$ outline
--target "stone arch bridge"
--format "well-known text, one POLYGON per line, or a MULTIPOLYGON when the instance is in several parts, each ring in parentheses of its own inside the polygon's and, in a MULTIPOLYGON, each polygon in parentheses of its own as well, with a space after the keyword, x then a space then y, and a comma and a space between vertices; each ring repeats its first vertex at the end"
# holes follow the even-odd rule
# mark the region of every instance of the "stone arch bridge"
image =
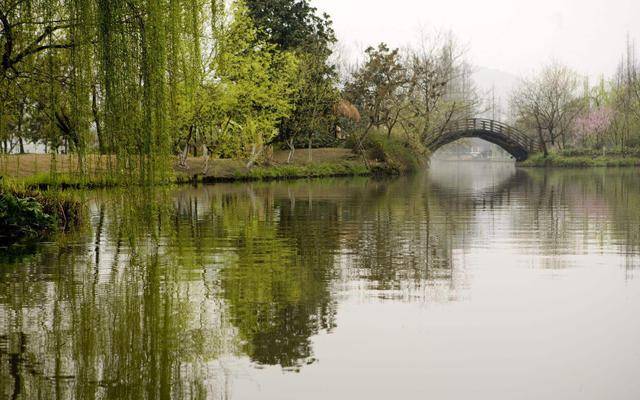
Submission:
POLYGON ((427 138, 425 144, 430 151, 435 152, 438 148, 462 138, 475 137, 496 144, 508 152, 518 161, 523 161, 527 159, 529 155, 539 150, 539 146, 536 140, 528 136, 520 130, 495 120, 476 118, 464 119, 451 122, 443 133, 431 136, 427 138))

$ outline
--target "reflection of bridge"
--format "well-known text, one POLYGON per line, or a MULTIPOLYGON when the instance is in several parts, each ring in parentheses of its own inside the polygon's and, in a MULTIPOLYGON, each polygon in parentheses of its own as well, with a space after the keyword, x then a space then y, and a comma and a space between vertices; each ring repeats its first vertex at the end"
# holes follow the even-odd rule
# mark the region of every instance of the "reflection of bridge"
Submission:
POLYGON ((531 185, 532 178, 527 170, 513 167, 509 168, 504 164, 478 163, 457 164, 457 168, 446 167, 429 169, 429 181, 431 185, 430 190, 445 204, 458 210, 460 206, 473 206, 478 203, 487 204, 501 203, 506 199, 511 202, 514 190, 531 185), (479 188, 474 185, 479 181, 483 181, 488 184, 479 188), (486 167, 494 164, 496 168, 486 167), (465 195, 460 196, 461 192, 465 195))
POLYGON ((442 146, 462 138, 473 137, 479 138, 495 144, 499 146, 508 152, 518 161, 523 161, 527 159, 530 154, 538 150, 538 145, 536 140, 531 138, 524 133, 510 126, 497 121, 486 119, 473 118, 454 121, 448 125, 447 129, 441 134, 433 135, 426 140, 427 147, 433 152, 442 146))

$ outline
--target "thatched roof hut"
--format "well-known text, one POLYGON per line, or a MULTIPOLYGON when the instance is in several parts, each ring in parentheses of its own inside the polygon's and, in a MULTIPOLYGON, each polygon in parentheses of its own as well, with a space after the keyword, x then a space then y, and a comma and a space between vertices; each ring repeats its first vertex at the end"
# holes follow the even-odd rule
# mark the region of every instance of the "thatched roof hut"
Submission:
POLYGON ((346 100, 340 99, 334 106, 334 114, 337 116, 346 118, 351 120, 357 123, 359 123, 361 119, 361 116, 358 110, 353 104, 346 100))

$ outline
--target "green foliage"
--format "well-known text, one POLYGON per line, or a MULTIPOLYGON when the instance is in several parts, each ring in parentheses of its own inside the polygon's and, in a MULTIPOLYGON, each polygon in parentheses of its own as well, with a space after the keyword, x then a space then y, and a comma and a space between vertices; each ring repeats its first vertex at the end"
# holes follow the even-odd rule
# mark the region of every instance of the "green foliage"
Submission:
POLYGON ((604 156, 587 156, 581 155, 569 156, 556 153, 551 153, 546 156, 542 153, 538 153, 529 157, 530 158, 519 164, 524 167, 547 167, 570 168, 605 167, 623 167, 640 166, 640 157, 634 156, 622 156, 618 155, 604 156))
POLYGON ((0 245, 7 245, 19 241, 43 238, 60 229, 66 229, 78 225, 81 221, 83 215, 82 204, 70 195, 53 192, 42 192, 12 187, 4 182, 0 187, 0 236, 0 245))
POLYGON ((321 16, 317 15, 317 9, 311 6, 308 0, 245 0, 250 15, 258 27, 261 38, 275 44, 280 48, 285 50, 304 49, 311 47, 316 47, 319 42, 326 47, 336 41, 335 36, 329 16, 325 14, 321 16))
MULTIPOLYGON (((100 174, 96 175, 86 175, 63 173, 58 173, 54 174, 48 173, 41 173, 19 179, 20 185, 27 188, 32 189, 44 190, 56 188, 65 189, 75 189, 86 188, 84 189, 114 187, 128 185, 123 180, 113 176, 100 174)), ((163 182, 154 182, 158 184, 163 182)))
POLYGON ((290 100, 292 92, 292 78, 297 67, 297 60, 293 53, 275 51, 275 47, 259 40, 255 29, 245 7, 241 2, 236 2, 233 9, 233 20, 224 33, 219 45, 219 55, 217 61, 217 71, 221 87, 215 100, 219 114, 220 124, 224 126, 220 131, 219 142, 226 143, 229 148, 227 152, 236 157, 250 156, 260 152, 263 146, 278 135, 277 126, 280 120, 287 117, 293 109, 290 100))
POLYGON ((55 229, 56 221, 54 217, 44 212, 43 205, 32 197, 19 197, 3 189, 0 193, 0 232, 4 232, 0 237, 0 244, 9 244, 22 239, 33 239, 42 236, 55 229))
POLYGON ((242 0, 233 2, 228 11, 225 2, 202 0, 74 0, 70 2, 27 0, 0 12, 3 32, 0 49, 3 62, 0 68, 0 136, 5 153, 19 144, 21 150, 25 141, 42 143, 54 154, 61 151, 77 153, 81 173, 86 170, 86 153, 97 151, 111 155, 107 168, 109 176, 124 182, 163 182, 170 172, 169 156, 180 146, 206 146, 213 152, 232 157, 256 156, 278 133, 278 124, 292 113, 293 79, 298 68, 297 55, 261 37, 242 0))
POLYGON ((369 175, 370 171, 367 167, 360 163, 342 162, 344 163, 322 163, 306 165, 288 165, 265 167, 256 167, 244 173, 240 172, 236 174, 236 178, 240 180, 248 179, 253 180, 268 180, 281 179, 302 178, 325 177, 369 175))
POLYGON ((640 158, 640 147, 635 147, 607 148, 603 149, 583 147, 577 147, 575 148, 568 148, 557 152, 557 154, 566 157, 589 157, 593 158, 600 157, 631 157, 640 158))
MULTIPOLYGON (((293 108, 292 95, 295 89, 293 83, 298 62, 296 56, 291 52, 278 50, 275 45, 260 38, 246 7, 242 0, 231 3, 231 8, 227 11, 223 5, 215 2, 211 9, 213 16, 212 24, 215 37, 212 56, 206 63, 203 59, 193 61, 196 66, 191 68, 192 74, 178 71, 185 78, 176 80, 173 96, 176 100, 172 112, 176 114, 174 125, 179 133, 173 142, 185 148, 181 151, 185 157, 189 146, 196 148, 203 145, 215 154, 225 158, 253 158, 262 152, 265 144, 269 143, 278 133, 278 125, 282 119, 290 115, 293 108)), ((186 53, 193 54, 195 50, 186 53)))
POLYGON ((294 76, 293 86, 295 90, 292 96, 293 108, 291 115, 281 122, 278 140, 285 142, 290 146, 313 143, 326 145, 335 140, 334 129, 336 119, 333 113, 333 107, 339 100, 339 93, 335 86, 336 76, 334 69, 326 63, 327 55, 316 52, 298 53, 299 63, 294 76))
POLYGON ((394 136, 389 136, 378 133, 373 133, 365 140, 364 144, 368 157, 384 164, 387 171, 398 173, 413 172, 417 171, 424 166, 424 161, 426 158, 426 150, 418 151, 409 143, 394 136))
POLYGON ((382 43, 376 48, 370 47, 366 49, 367 60, 363 66, 355 72, 351 81, 346 85, 345 90, 346 97, 359 108, 365 125, 363 140, 372 128, 378 128, 397 120, 397 109, 394 105, 400 96, 407 81, 406 70, 401 62, 399 49, 390 49, 386 44, 382 43))
POLYGON ((291 99, 293 107, 290 116, 282 119, 277 140, 286 143, 291 148, 304 142, 309 145, 321 143, 329 143, 333 138, 335 120, 333 109, 339 98, 336 68, 329 60, 332 53, 331 47, 336 41, 331 21, 327 15, 318 15, 317 10, 306 0, 278 0, 274 1, 256 0, 247 0, 246 5, 257 28, 258 39, 274 44, 277 50, 294 52, 299 61, 297 70, 293 75, 291 99))

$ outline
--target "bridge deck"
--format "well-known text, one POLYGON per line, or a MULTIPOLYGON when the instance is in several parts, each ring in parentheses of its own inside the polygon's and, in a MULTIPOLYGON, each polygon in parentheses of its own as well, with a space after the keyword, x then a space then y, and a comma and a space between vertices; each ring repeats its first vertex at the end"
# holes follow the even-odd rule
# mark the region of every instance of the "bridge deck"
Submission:
POLYGON ((538 150, 537 141, 527 135, 523 132, 513 127, 495 120, 474 118, 453 121, 449 125, 444 133, 433 135, 426 140, 426 144, 429 149, 434 151, 443 145, 464 137, 477 137, 489 141, 498 145, 503 148, 511 154, 519 161, 523 161, 532 153, 538 150))

